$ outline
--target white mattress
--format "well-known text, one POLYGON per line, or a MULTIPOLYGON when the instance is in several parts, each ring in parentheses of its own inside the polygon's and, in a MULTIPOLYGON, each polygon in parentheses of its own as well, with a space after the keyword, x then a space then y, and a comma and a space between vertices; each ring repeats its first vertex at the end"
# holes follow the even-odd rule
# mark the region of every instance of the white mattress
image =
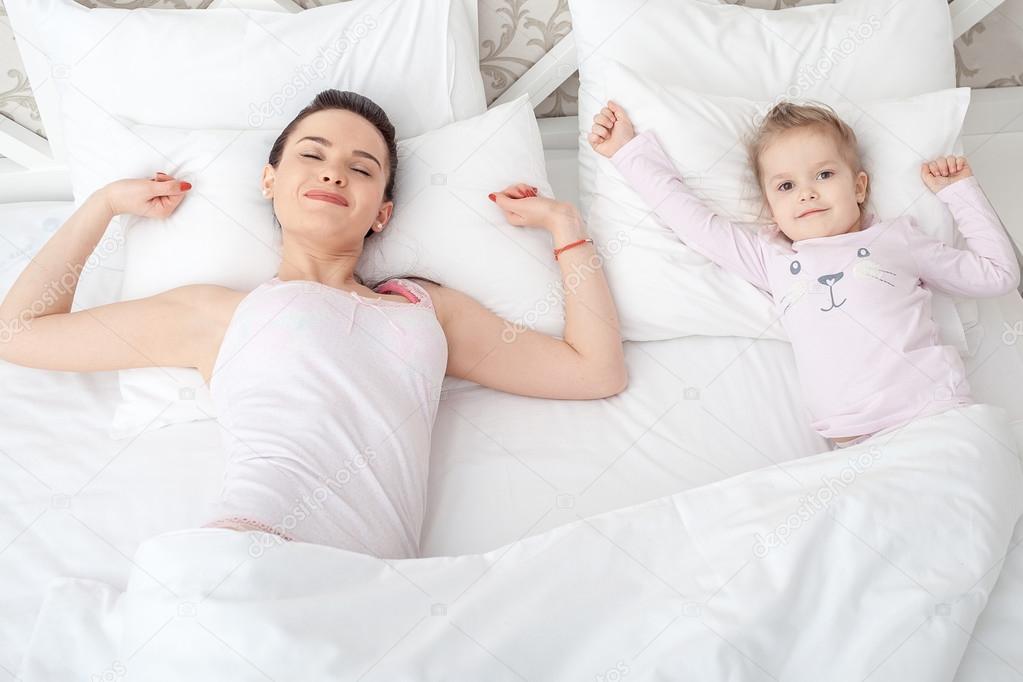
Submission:
MULTIPOLYGON (((602 401, 555 401, 513 396, 457 380, 447 381, 434 434, 427 517, 422 552, 431 556, 485 551, 587 515, 645 501, 779 462, 827 450, 824 440, 812 433, 799 394, 790 347, 779 341, 732 338, 688 337, 666 341, 625 344, 631 382, 626 392, 602 401)), ((117 397, 116 373, 73 374, 26 369, 0 362, 0 625, 0 680, 13 679, 49 578, 62 574, 98 579, 122 586, 138 542, 161 532, 200 525, 219 486, 223 463, 217 424, 208 420, 147 432, 132 440, 112 441, 105 434, 117 397)), ((978 349, 967 365, 976 399, 1006 407, 1023 437, 1023 339, 1006 344, 1002 333, 1023 320, 1023 300, 1014 295, 980 302, 980 325, 969 332, 978 349)), ((1018 646, 1023 630, 1023 550, 1010 553, 992 601, 980 620, 957 680, 1018 680, 1023 670, 1023 650, 1018 646)), ((0 294, 6 292, 28 257, 67 216, 70 203, 0 205, 0 294)), ((116 272, 96 271, 84 276, 75 308, 93 306, 116 291, 116 272)), ((557 159, 552 159, 552 182, 563 196, 575 189, 557 159)), ((1017 529, 1013 548, 1023 539, 1023 526, 1017 529)))

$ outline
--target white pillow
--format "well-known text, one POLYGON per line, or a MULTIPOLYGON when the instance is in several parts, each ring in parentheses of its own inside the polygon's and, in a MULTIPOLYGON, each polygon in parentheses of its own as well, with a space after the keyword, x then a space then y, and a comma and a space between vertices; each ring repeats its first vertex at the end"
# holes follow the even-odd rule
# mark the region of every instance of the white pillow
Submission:
MULTIPOLYGON (((123 242, 123 272, 120 300, 143 298, 189 283, 210 283, 247 291, 273 276, 281 260, 279 233, 274 226, 272 207, 260 191, 260 173, 279 131, 240 130, 186 130, 139 125, 121 129, 114 139, 89 138, 71 149, 92 155, 90 171, 96 179, 108 182, 125 177, 149 177, 159 169, 194 185, 173 215, 162 221, 125 215, 114 220, 108 231, 109 239, 123 242)), ((215 408, 200 373, 196 369, 163 367, 126 369, 119 372, 120 398, 109 432, 112 438, 132 437, 152 423, 153 427, 213 417, 215 408)), ((73 163, 72 170, 79 171, 84 166, 73 163)))
POLYGON ((594 185, 597 156, 585 141, 594 116, 614 92, 607 87, 606 78, 611 62, 618 62, 656 82, 681 85, 695 91, 722 96, 737 96, 759 101, 774 101, 781 97, 808 97, 829 103, 844 96, 858 102, 904 97, 956 86, 951 21, 946 0, 848 0, 835 4, 806 5, 778 10, 768 10, 697 0, 617 0, 613 2, 569 0, 579 59, 579 120, 580 210, 588 218, 594 185))
MULTIPOLYGON (((319 91, 329 88, 350 89, 371 97, 388 112, 401 137, 410 137, 486 110, 486 100, 479 67, 477 11, 470 0, 418 0, 399 3, 357 0, 317 7, 297 13, 234 9, 185 10, 86 8, 72 0, 6 0, 6 6, 55 157, 66 160, 66 135, 75 130, 100 135, 112 115, 145 124, 179 127, 281 130, 319 91), (53 84, 73 78, 72 102, 59 96, 53 84)), ((77 203, 85 199, 75 187, 77 203)))
MULTIPOLYGON (((486 195, 517 182, 527 182, 550 196, 539 130, 528 95, 480 115, 398 143, 399 157, 394 214, 386 230, 370 238, 357 270, 368 285, 391 276, 420 275, 468 293, 506 320, 560 335, 564 323, 560 295, 560 272, 552 256, 550 235, 541 229, 512 227, 486 195)), ((276 274, 280 261, 279 230, 273 225, 271 203, 260 195, 260 173, 276 134, 262 131, 211 130, 197 131, 135 125, 113 139, 95 140, 89 151, 96 155, 93 167, 108 178, 146 176, 159 169, 194 184, 179 208, 166 220, 128 218, 125 222, 126 255, 122 299, 140 298, 190 283, 218 284, 247 291, 276 274)), ((120 371, 121 400, 109 433, 114 438, 133 436, 148 428, 213 417, 215 410, 199 372, 193 368, 133 368, 120 371)))
MULTIPOLYGON (((600 157, 595 198, 588 226, 596 242, 620 241, 620 231, 629 234, 629 245, 606 263, 606 275, 617 304, 624 339, 653 340, 695 334, 787 338, 775 318, 770 298, 744 280, 720 268, 679 241, 623 179, 610 160, 600 157)), ((616 100, 630 116, 638 131, 652 130, 687 184, 716 211, 736 222, 756 222, 763 204, 747 161, 743 138, 775 102, 755 102, 740 98, 703 95, 679 86, 661 86, 619 65, 606 74, 616 100)), ((926 188, 918 174, 922 160, 949 153, 959 134, 971 96, 968 88, 958 88, 901 99, 862 103, 834 102, 835 111, 857 132, 862 158, 870 178, 871 211, 886 220, 908 212, 923 230, 952 244, 954 221, 946 206, 926 188)), ((962 328, 949 297, 934 292, 934 314, 946 342, 966 351, 962 328)))
POLYGON ((533 185, 545 196, 553 196, 547 177, 541 136, 529 97, 525 95, 479 116, 403 142, 399 146, 399 173, 394 214, 388 230, 369 240, 356 272, 367 282, 414 273, 470 295, 509 322, 553 335, 561 335, 564 324, 560 269, 553 256, 551 235, 540 228, 512 226, 487 195, 520 181, 533 185))

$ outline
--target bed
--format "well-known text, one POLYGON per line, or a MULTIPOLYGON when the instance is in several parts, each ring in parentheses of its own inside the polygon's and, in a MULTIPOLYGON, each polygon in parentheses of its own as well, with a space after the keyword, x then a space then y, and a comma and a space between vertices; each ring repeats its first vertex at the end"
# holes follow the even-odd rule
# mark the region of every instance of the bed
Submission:
MULTIPOLYGON (((587 517, 696 488, 827 450, 827 443, 809 429, 788 343, 772 339, 693 336, 661 341, 625 342, 631 383, 624 393, 600 401, 556 401, 518 397, 457 380, 446 381, 434 434, 423 556, 440 557, 484 552, 587 517), (574 423, 587 425, 585 430, 563 428, 574 423)), ((0 362, 2 437, 0 444, 0 488, 3 492, 0 534, 0 679, 14 680, 50 579, 67 574, 124 586, 133 567, 133 555, 142 541, 158 534, 201 525, 205 505, 217 493, 223 462, 217 423, 206 421, 173 425, 118 442, 105 432, 118 398, 116 373, 79 374, 37 371, 0 362)), ((976 93, 964 134, 965 150, 992 201, 1017 244, 1023 243, 1023 199, 1018 195, 1019 161, 1023 151, 1023 87, 976 93)), ((971 349, 966 366, 976 399, 1005 408, 1021 448, 1023 439, 1023 298, 1016 293, 978 302, 979 320, 966 330, 971 349)), ((1023 611, 1023 521, 1015 529, 994 591, 973 632, 955 680, 1023 680, 1023 611)), ((0 214, 0 294, 5 293, 31 255, 74 209, 68 200, 38 201, 57 185, 37 175, 19 187, 8 183, 0 214)), ((557 196, 572 201, 577 192, 574 119, 542 120, 549 178, 557 196)), ((540 102, 567 74, 558 66, 573 57, 567 43, 518 84, 540 102)), ((87 307, 109 294, 117 273, 99 268, 83 279, 75 309, 87 307)))
MULTIPOLYGON (((788 344, 780 341, 686 336, 675 340, 626 343, 631 379, 629 390, 613 398, 594 402, 547 401, 517 397, 473 385, 457 385, 445 390, 435 433, 423 554, 437 556, 481 552, 585 516, 641 502, 765 466, 782 458, 822 452, 827 444, 806 427, 788 344), (595 426, 584 435, 537 427, 578 419, 595 426)), ((48 581, 58 575, 77 575, 119 584, 127 577, 133 552, 142 540, 163 532, 201 524, 203 505, 216 494, 223 460, 216 423, 200 422, 167 427, 126 442, 109 440, 105 431, 118 397, 115 373, 81 374, 38 371, 2 364, 4 431, 2 474, 5 504, 0 541, 0 577, 7 588, 4 597, 0 662, 12 680, 48 581)), ((1023 321, 1023 299, 1011 295, 982 302, 977 349, 967 365, 978 398, 1006 407, 1023 439, 1023 343, 1005 343, 1005 334, 1023 321)), ((995 594, 974 634, 958 680, 1014 680, 1023 666, 1023 655, 1017 644, 1023 625, 1017 606, 1023 598, 1023 552, 1009 552, 995 594)), ((63 202, 7 204, 0 209, 4 225, 19 227, 3 242, 4 291, 25 259, 68 214, 71 206, 63 202)), ((558 189, 568 196, 572 183, 570 158, 552 149, 549 170, 558 189)), ((1023 525, 1013 537, 1013 548, 1023 541, 1023 525)))

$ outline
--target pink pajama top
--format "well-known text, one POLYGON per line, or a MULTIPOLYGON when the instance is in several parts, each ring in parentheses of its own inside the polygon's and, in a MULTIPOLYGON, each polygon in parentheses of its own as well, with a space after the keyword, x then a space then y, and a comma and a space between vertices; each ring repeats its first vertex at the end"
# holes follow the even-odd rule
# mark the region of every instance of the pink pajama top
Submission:
POLYGON ((427 290, 410 279, 396 278, 377 286, 377 294, 400 293, 407 301, 369 297, 306 280, 281 280, 275 276, 248 293, 237 306, 221 344, 210 383, 227 456, 222 489, 211 515, 214 525, 239 522, 291 540, 322 544, 384 558, 417 557, 425 511, 431 437, 447 363, 447 343, 427 290))
POLYGON ((968 247, 960 250, 922 232, 908 215, 882 221, 866 214, 861 231, 789 242, 774 224, 755 231, 715 214, 689 190, 651 132, 636 135, 611 158, 612 163, 661 220, 692 249, 770 294, 791 342, 814 431, 829 439, 869 434, 973 401, 963 365, 955 348, 940 344, 938 329, 931 316, 931 289, 962 296, 981 297, 1006 294, 1019 285, 1020 273, 1010 241, 974 177, 965 178, 942 189, 935 195, 948 205, 968 247))

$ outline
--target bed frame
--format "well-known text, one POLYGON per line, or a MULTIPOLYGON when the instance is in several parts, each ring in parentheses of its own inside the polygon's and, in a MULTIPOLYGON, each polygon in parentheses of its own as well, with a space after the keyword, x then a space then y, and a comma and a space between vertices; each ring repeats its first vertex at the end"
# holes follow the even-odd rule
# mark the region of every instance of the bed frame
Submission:
MULTIPOLYGON (((54 158, 46 138, 0 115, 0 155, 7 158, 0 158, 0 203, 72 199, 68 168, 54 158)), ((965 152, 990 145, 993 137, 1000 138, 991 146, 1004 154, 1004 159, 1023 158, 1023 86, 973 90, 970 110, 963 129, 965 152)), ((539 104, 577 70, 577 53, 574 35, 570 32, 490 105, 495 107, 528 93, 532 102, 539 104)), ((995 193, 1006 197, 998 201, 985 181, 985 187, 1015 243, 1018 257, 1023 264, 1019 249, 1023 242, 1023 203, 1018 196, 1018 187, 1012 188, 1013 176, 1007 173, 990 173, 995 184, 1003 175, 1006 186, 995 188, 995 193)), ((577 116, 539 119, 544 147, 548 152, 568 156, 577 150, 577 116)), ((1005 0, 952 0, 949 5, 955 39, 961 36, 996 9, 1005 0)), ((210 8, 233 8, 243 13, 252 10, 303 11, 293 0, 214 0, 210 8)), ((1014 172, 1018 181, 1019 171, 1010 162, 999 168, 1014 172)))

